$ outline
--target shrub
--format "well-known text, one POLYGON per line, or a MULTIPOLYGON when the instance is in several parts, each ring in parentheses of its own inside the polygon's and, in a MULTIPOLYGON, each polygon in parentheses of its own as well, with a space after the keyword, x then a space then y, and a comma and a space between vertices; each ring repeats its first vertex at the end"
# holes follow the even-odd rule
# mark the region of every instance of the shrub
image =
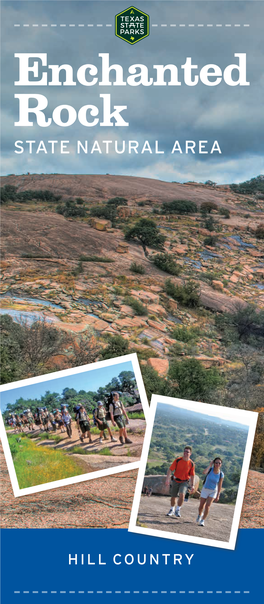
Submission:
POLYGON ((260 343, 263 343, 264 333, 264 311, 258 311, 254 305, 249 304, 246 306, 239 306, 234 313, 224 313, 221 315, 217 315, 215 319, 216 326, 222 331, 227 338, 232 341, 239 340, 246 343, 253 344, 253 338, 260 343))
POLYGON ((217 204, 213 202, 209 201, 207 202, 203 202, 200 207, 201 214, 202 213, 208 213, 210 214, 213 210, 217 210, 218 208, 217 204))
POLYGON ((16 187, 12 185, 6 185, 0 189, 0 195, 1 203, 5 203, 9 201, 15 201, 17 197, 17 187, 16 187))
POLYGON ((104 360, 106 359, 110 359, 115 357, 125 355, 129 353, 129 342, 126 340, 120 335, 115 335, 117 336, 110 336, 108 339, 109 342, 107 347, 103 350, 101 354, 101 358, 104 360))
POLYGON ((204 239, 204 244, 205 246, 209 246, 213 247, 216 246, 217 242, 217 238, 213 236, 209 236, 204 239))
POLYGON ((230 213, 229 209, 225 208, 220 208, 219 212, 224 218, 229 219, 230 217, 230 213))
POLYGON ((142 304, 143 303, 139 300, 131 296, 130 296, 126 298, 125 299, 126 304, 130 306, 136 313, 137 315, 142 316, 147 315, 148 313, 147 307, 142 304))
POLYGON ((221 383, 221 378, 219 373, 216 368, 206 369, 203 366, 197 359, 192 358, 179 361, 172 361, 170 367, 168 375, 169 379, 177 382, 177 391, 180 397, 185 398, 189 398, 193 400, 201 400, 206 399, 211 390, 215 389, 221 383))
POLYGON ((56 212, 63 215, 65 217, 82 217, 86 216, 86 212, 84 208, 82 207, 78 207, 75 201, 71 200, 67 200, 64 204, 59 204, 56 208, 56 212))
POLYGON ((166 214, 184 214, 193 213, 197 212, 197 206, 194 202, 187 200, 175 200, 171 202, 164 202, 162 205, 162 212, 166 214))
POLYGON ((5 185, 1 190, 1 194, 2 204, 8 201, 25 202, 35 199, 35 200, 46 201, 59 201, 61 197, 60 195, 54 195, 53 191, 45 190, 31 190, 29 189, 25 191, 18 192, 17 187, 10 185, 5 185))
POLYGON ((169 296, 176 300, 183 305, 190 307, 195 307, 199 305, 200 295, 200 291, 199 284, 195 283, 194 281, 190 280, 186 282, 182 285, 177 285, 173 284, 169 278, 165 282, 164 289, 168 296, 169 296))
POLYGON ((80 276, 78 275, 84 272, 84 271, 82 263, 82 261, 79 261, 77 266, 76 268, 72 270, 72 275, 76 276, 80 276))
POLYGON ((77 197, 75 200, 77 204, 81 205, 84 204, 84 200, 80 197, 77 197))
POLYGON ((137 262, 132 262, 130 266, 130 270, 134 273, 139 274, 145 274, 146 271, 145 270, 142 264, 136 263, 137 262))
POLYGON ((48 254, 32 253, 23 252, 21 255, 21 258, 33 258, 31 259, 38 258, 43 258, 48 259, 46 258, 51 258, 52 256, 48 254))
POLYGON ((112 451, 108 448, 110 447, 105 447, 98 452, 100 455, 104 455, 109 456, 113 455, 112 451))
POLYGON ((177 327, 173 330, 172 335, 173 338, 179 341, 187 343, 191 341, 196 340, 201 334, 199 327, 192 327, 188 328, 184 326, 180 327, 177 327))
POLYGON ((213 219, 211 215, 205 222, 204 224, 205 228, 211 232, 215 230, 216 226, 216 223, 214 219, 213 219))
POLYGON ((107 201, 107 205, 111 205, 117 207, 121 205, 127 205, 127 199, 122 197, 113 197, 115 198, 111 198, 107 201))
POLYGON ((84 262, 98 262, 109 263, 116 262, 112 259, 107 257, 94 256, 92 255, 90 256, 82 255, 79 257, 79 261, 84 262))
POLYGON ((115 205, 108 204, 110 205, 104 205, 97 207, 92 208, 90 211, 90 215, 93 217, 99 217, 103 218, 112 222, 112 224, 115 224, 117 216, 117 212, 116 207, 115 205))
POLYGON ((171 255, 167 253, 160 253, 162 254, 157 254, 153 259, 153 263, 159 268, 165 272, 176 276, 179 275, 180 271, 181 271, 181 267, 176 263, 171 255))
POLYGON ((232 190, 237 193, 242 194, 251 194, 264 193, 264 188, 263 177, 257 176, 259 177, 255 177, 248 181, 238 184, 234 184, 230 185, 231 190, 232 190))
POLYGON ((259 225, 256 230, 255 233, 257 239, 264 239, 264 223, 263 223, 259 225))
POLYGON ((207 271, 201 275, 201 279, 210 282, 211 284, 213 280, 219 280, 220 277, 218 273, 214 272, 207 271))
POLYGON ((160 377, 158 374, 151 366, 146 365, 141 368, 144 383, 148 399, 151 400, 151 395, 158 392, 160 395, 164 395, 168 394, 168 387, 166 382, 164 378, 160 377))

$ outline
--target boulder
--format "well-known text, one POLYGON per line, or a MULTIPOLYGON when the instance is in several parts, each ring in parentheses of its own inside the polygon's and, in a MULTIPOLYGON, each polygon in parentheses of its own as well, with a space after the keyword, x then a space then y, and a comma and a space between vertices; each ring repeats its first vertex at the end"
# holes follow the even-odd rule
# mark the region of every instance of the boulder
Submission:
POLYGON ((127 218, 134 215, 136 213, 136 209, 131 207, 125 206, 118 206, 117 209, 117 215, 121 218, 127 218))
POLYGON ((231 278, 230 276, 230 282, 233 283, 237 283, 239 279, 238 278, 235 274, 232 274, 231 278))
POLYGON ((162 323, 149 319, 148 318, 148 322, 149 326, 150 326, 160 331, 165 332, 166 332, 166 326, 162 323))
POLYGON ((146 303, 158 303, 159 301, 159 296, 156 294, 149 291, 139 290, 131 290, 131 295, 136 297, 138 298, 142 301, 146 303))
POLYGON ((167 375, 169 367, 169 363, 168 359, 154 358, 149 358, 147 362, 147 365, 151 366, 161 377, 165 377, 167 375))
POLYGON ((167 312, 161 305, 157 304, 152 304, 148 306, 148 311, 153 314, 158 315, 165 317, 167 314, 167 312))
POLYGON ((213 280, 212 283, 213 288, 219 291, 223 290, 224 286, 222 282, 218 280, 213 280))
POLYGON ((256 257, 263 257, 264 255, 264 253, 262 252, 260 252, 251 248, 248 248, 247 251, 251 256, 256 257))
POLYGON ((128 243, 124 242, 119 242, 119 243, 116 249, 116 252, 121 253, 128 253, 129 249, 129 247, 128 243))
POLYGON ((175 246, 172 248, 172 252, 179 255, 186 255, 186 254, 188 250, 188 246, 182 245, 178 244, 180 245, 175 246))
POLYGON ((91 218, 90 223, 91 227, 97 230, 101 231, 105 231, 112 226, 110 221, 105 219, 95 218, 91 218))
POLYGON ((186 358, 194 358, 202 363, 202 364, 206 369, 215 366, 221 366, 225 364, 226 363, 226 359, 222 357, 216 357, 218 356, 210 357, 209 357, 205 355, 201 355, 193 357, 190 356, 186 356, 186 358))

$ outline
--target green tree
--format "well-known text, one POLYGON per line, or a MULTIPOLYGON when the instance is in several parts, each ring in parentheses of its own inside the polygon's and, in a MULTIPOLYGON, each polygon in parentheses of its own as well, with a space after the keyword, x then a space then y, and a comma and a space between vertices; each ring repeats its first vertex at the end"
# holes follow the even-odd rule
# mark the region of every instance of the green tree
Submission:
POLYGON ((178 276, 181 271, 181 266, 176 263, 171 254, 165 253, 161 253, 154 256, 153 261, 154 264, 163 271, 173 275, 178 276))
POLYGON ((17 380, 22 377, 23 373, 24 360, 23 357, 23 330, 21 326, 13 321, 12 317, 7 314, 0 316, 0 342, 1 364, 1 384, 3 384, 17 380))
POLYGON ((195 307, 199 305, 200 297, 200 288, 199 284, 192 280, 187 281, 182 284, 184 285, 180 285, 174 284, 169 278, 165 282, 164 289, 167 295, 171 297, 176 300, 183 305, 191 307, 195 307))
POLYGON ((150 402, 151 394, 159 393, 160 395, 164 395, 168 394, 168 389, 166 381, 161 377, 158 374, 151 366, 146 365, 142 367, 142 371, 143 379, 146 390, 147 396, 150 402))
POLYGON ((155 222, 151 220, 146 218, 142 218, 126 231, 125 238, 127 241, 131 240, 136 240, 142 245, 145 255, 147 255, 147 246, 158 249, 162 249, 166 238, 160 232, 155 222))
POLYGON ((255 233, 257 239, 264 239, 264 225, 263 223, 259 225, 258 226, 256 230, 255 233))
POLYGON ((209 202, 203 202, 200 207, 201 214, 202 213, 208 213, 210 214, 213 210, 217 210, 218 208, 217 204, 211 201, 207 201, 209 202))
POLYGON ((164 202, 162 205, 161 212, 167 214, 188 214, 197 212, 197 206, 194 202, 187 200, 174 200, 171 202, 164 202))
POLYGON ((183 398, 189 398, 192 400, 204 400, 212 389, 216 388, 221 382, 221 378, 219 373, 216 368, 206 369, 203 366, 197 359, 192 358, 179 361, 172 361, 170 365, 168 376, 170 380, 176 381, 175 391, 183 398))
POLYGON ((113 197, 115 198, 111 198, 107 201, 107 205, 112 205, 116 207, 116 208, 121 205, 122 206, 127 206, 127 199, 123 197, 113 197))
POLYGON ((85 208, 79 206, 75 201, 71 200, 67 200, 64 204, 59 204, 56 208, 56 212, 63 215, 65 217, 82 217, 86 216, 86 212, 85 208))
POLYGON ((115 335, 117 336, 110 336, 109 338, 109 342, 107 346, 102 352, 101 357, 103 360, 113 358, 119 356, 125 355, 129 353, 129 342, 126 340, 120 335, 115 335))

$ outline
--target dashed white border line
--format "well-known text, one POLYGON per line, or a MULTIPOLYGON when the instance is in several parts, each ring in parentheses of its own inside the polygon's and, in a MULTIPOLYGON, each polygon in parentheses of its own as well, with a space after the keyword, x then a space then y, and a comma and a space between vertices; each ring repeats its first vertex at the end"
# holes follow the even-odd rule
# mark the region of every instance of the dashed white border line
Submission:
MULTIPOLYGON (((151 24, 151 27, 163 27, 161 28, 168 27, 188 27, 192 28, 197 27, 211 27, 209 28, 218 27, 229 27, 227 28, 236 27, 250 27, 250 24, 210 24, 212 23, 206 24, 175 24, 177 23, 169 24, 163 23, 161 24, 151 24)), ((29 23, 23 24, 19 24, 15 23, 13 27, 72 27, 70 28, 77 27, 112 27, 112 24, 101 24, 103 23, 93 24, 89 23, 87 24, 27 24, 29 23)))
POLYGON ((91 594, 147 594, 177 594, 175 593, 182 594, 232 594, 230 593, 239 594, 250 594, 250 591, 240 591, 236 590, 232 591, 209 591, 211 590, 203 591, 192 591, 194 590, 186 591, 182 590, 178 591, 172 590, 151 590, 153 591, 146 590, 138 591, 140 590, 127 591, 129 590, 124 591, 118 590, 114 591, 108 590, 104 591, 100 590, 78 591, 68 590, 70 591, 44 591, 46 590, 38 591, 31 591, 27 590, 21 591, 17 591, 12 592, 15 594, 40 594, 38 593, 47 594, 67 594, 65 593, 74 594, 86 594, 84 593, 91 594))

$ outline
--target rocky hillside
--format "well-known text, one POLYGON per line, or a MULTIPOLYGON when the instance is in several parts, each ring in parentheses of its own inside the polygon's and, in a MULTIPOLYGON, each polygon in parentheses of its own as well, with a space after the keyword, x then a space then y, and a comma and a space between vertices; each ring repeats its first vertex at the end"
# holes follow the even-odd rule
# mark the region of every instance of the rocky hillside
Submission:
POLYGON ((1 186, 10 185, 17 186, 19 191, 35 190, 49 190, 64 198, 75 197, 81 197, 87 202, 101 202, 117 196, 124 196, 132 202, 149 200, 153 203, 161 204, 165 201, 171 201, 175 199, 188 199, 199 204, 206 201, 213 201, 222 206, 230 207, 243 206, 245 201, 244 196, 233 192, 228 185, 223 185, 214 187, 200 183, 191 182, 183 184, 166 182, 152 179, 128 176, 104 175, 33 174, 32 174, 25 175, 10 175, 1 178, 1 186))
MULTIPOLYGON (((84 210, 82 217, 64 217, 56 212, 57 202, 36 200, 30 196, 22 202, 7 201, 2 212, 2 226, 3 274, 1 284, 2 312, 19 321, 23 315, 29 322, 45 317, 47 322, 76 338, 81 336, 89 340, 93 332, 101 352, 106 349, 111 338, 121 336, 122 350, 112 347, 113 355, 131 351, 138 352, 148 393, 154 389, 175 395, 256 410, 263 406, 264 392, 262 313, 264 308, 264 239, 256 238, 256 228, 264 222, 263 202, 254 195, 236 193, 229 188, 194 183, 182 184, 119 176, 46 175, 4 176, 2 184, 18 187, 18 191, 49 190, 65 199, 81 197, 80 207, 84 210), (137 239, 125 240, 125 232, 143 218, 151 219, 165 239, 163 253, 177 266, 176 275, 162 269, 153 262, 158 251, 148 246, 146 255, 137 239), (214 367, 221 380, 213 388, 186 394, 179 383, 179 364, 193 358, 209 372, 214 367), (114 223, 101 217, 91 218, 91 210, 103 207, 108 199, 116 196, 126 198, 127 202, 117 207, 114 223), (189 214, 165 213, 163 204, 175 200, 191 201, 197 204, 196 211, 189 214), (195 284, 199 302, 192 304, 185 297, 190 281, 195 284), (206 202, 214 204, 202 214, 199 207, 206 202), (135 264, 140 266, 140 272, 134 272, 135 264), (167 285, 169 278, 173 287, 167 285)), ((71 366, 72 360, 70 346, 52 356, 44 370, 48 371, 71 366)), ((254 467, 260 467, 263 462, 257 455, 254 467)), ((209 374, 202 376, 206 383, 209 374)))

